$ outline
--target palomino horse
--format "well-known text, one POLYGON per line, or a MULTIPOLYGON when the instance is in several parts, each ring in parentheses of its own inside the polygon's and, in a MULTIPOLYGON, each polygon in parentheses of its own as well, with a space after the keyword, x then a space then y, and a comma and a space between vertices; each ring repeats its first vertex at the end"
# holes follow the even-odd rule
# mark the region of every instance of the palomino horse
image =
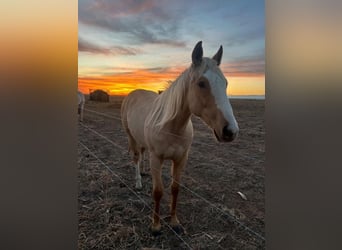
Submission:
POLYGON ((170 225, 178 232, 182 232, 183 228, 178 221, 176 213, 176 206, 181 173, 186 164, 193 135, 193 128, 190 117, 192 113, 201 118, 212 130, 218 141, 223 142, 233 141, 237 136, 239 129, 226 93, 227 81, 219 67, 223 52, 222 45, 212 59, 203 57, 202 41, 196 44, 192 54, 192 64, 163 92, 159 95, 151 91, 141 90, 136 90, 130 93, 122 103, 121 112, 123 126, 128 136, 130 150, 134 153, 133 159, 136 165, 136 188, 142 188, 140 170, 142 163, 142 156, 145 149, 149 151, 151 175, 152 174, 154 207, 153 218, 151 229, 153 234, 160 234, 161 227, 159 215, 160 201, 163 194, 162 172, 161 168, 164 160, 172 160, 171 209, 171 216, 170 225))
POLYGON ((85 97, 83 93, 79 91, 78 92, 78 108, 79 120, 82 121, 83 121, 83 114, 85 101, 85 97))

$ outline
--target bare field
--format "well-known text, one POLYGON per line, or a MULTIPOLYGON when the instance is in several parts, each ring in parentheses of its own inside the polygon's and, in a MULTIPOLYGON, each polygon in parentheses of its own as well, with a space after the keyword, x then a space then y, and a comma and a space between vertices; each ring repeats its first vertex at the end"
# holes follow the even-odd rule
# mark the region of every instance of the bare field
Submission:
POLYGON ((177 207, 178 217, 187 232, 178 236, 165 225, 169 219, 170 183, 170 163, 166 162, 163 169, 164 193, 161 203, 161 216, 166 223, 162 223, 162 235, 154 238, 149 231, 153 203, 151 195, 152 186, 147 154, 144 162, 146 173, 142 178, 143 189, 139 191, 135 190, 135 169, 128 151, 127 137, 122 128, 120 118, 120 108, 122 97, 111 97, 111 103, 98 103, 86 101, 83 124, 79 123, 79 142, 78 151, 79 173, 79 208, 78 212, 79 222, 79 249, 190 249, 260 249, 265 249, 265 241, 261 238, 265 237, 265 204, 264 200, 265 188, 265 153, 264 100, 230 100, 240 128, 239 137, 233 142, 225 144, 218 143, 209 128, 197 117, 192 117, 194 128, 194 138, 187 165, 181 180, 184 186, 180 188, 177 207), (237 192, 242 192, 248 199, 244 200, 237 192))

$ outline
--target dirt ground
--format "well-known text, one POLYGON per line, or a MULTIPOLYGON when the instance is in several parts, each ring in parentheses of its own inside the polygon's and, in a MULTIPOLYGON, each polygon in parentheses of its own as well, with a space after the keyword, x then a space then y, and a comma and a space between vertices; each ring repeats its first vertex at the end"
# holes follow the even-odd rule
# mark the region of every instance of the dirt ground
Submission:
MULTIPOLYGON (((143 189, 139 191, 135 190, 135 169, 128 151, 127 138, 121 126, 120 113, 121 97, 111 97, 110 103, 98 103, 86 101, 83 123, 79 123, 79 142, 78 151, 79 173, 79 249, 230 249, 265 249, 265 211, 265 149, 264 100, 231 100, 235 116, 239 124, 240 130, 239 137, 234 142, 223 144, 217 143, 211 131, 198 117, 192 117, 194 128, 194 138, 187 165, 181 180, 182 184, 177 205, 178 217, 186 232, 178 236, 162 221, 162 234, 154 238, 150 233, 151 213, 150 209, 153 205, 151 194, 152 186, 151 177, 148 171, 148 156, 145 157, 146 174, 142 176, 143 189), (248 200, 243 199, 237 192, 242 192, 248 200)), ((170 183, 170 163, 166 162, 163 169, 164 193, 161 203, 161 216, 167 224, 169 217, 170 183)))

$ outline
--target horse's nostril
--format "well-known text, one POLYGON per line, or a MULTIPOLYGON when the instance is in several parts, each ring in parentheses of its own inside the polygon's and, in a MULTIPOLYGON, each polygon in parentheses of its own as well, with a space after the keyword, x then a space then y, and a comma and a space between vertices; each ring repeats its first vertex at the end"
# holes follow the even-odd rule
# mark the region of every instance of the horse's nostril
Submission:
POLYGON ((225 137, 229 137, 229 138, 233 137, 234 134, 233 133, 228 127, 229 126, 225 126, 223 129, 223 134, 225 137))

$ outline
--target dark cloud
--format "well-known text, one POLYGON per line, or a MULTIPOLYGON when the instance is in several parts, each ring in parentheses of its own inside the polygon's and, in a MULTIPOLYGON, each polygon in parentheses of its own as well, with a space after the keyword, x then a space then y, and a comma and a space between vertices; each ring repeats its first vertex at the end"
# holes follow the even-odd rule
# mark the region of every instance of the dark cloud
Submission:
POLYGON ((148 43, 151 44, 163 44, 175 47, 185 47, 185 42, 178 39, 179 22, 182 16, 181 13, 177 13, 168 11, 168 5, 164 2, 154 0, 138 1, 129 0, 121 1, 98 0, 96 1, 83 1, 79 6, 79 21, 86 25, 117 33, 121 33, 127 43, 134 44, 148 43))
POLYGON ((236 29, 231 29, 226 33, 224 37, 226 42, 225 45, 231 47, 238 47, 242 45, 249 45, 257 40, 264 41, 265 39, 265 26, 264 1, 241 1, 240 4, 235 6, 235 8, 227 8, 223 15, 223 19, 236 29))
POLYGON ((104 10, 108 12, 113 13, 113 15, 124 15, 137 14, 150 9, 155 5, 157 1, 153 0, 146 0, 142 1, 130 0, 119 1, 105 0, 94 0, 90 2, 88 2, 88 8, 94 11, 104 11, 104 10))
POLYGON ((135 55, 140 52, 140 50, 133 48, 118 46, 113 46, 109 48, 104 47, 88 42, 81 38, 79 38, 78 41, 78 51, 81 52, 85 52, 95 54, 114 55, 135 55))

